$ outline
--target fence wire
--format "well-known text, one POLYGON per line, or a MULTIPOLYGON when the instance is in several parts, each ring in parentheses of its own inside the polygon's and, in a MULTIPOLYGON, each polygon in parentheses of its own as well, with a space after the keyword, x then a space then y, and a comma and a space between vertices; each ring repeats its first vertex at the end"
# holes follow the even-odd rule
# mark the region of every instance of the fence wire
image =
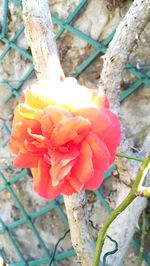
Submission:
MULTIPOLYGON (((30 214, 28 213, 15 192, 12 185, 25 178, 27 178, 27 170, 22 170, 12 178, 8 180, 3 173, 2 168, 0 171, 0 180, 2 181, 2 185, 0 185, 0 193, 4 191, 8 191, 22 214, 24 217, 16 221, 7 226, 0 217, 0 235, 3 234, 7 235, 11 245, 18 256, 20 262, 14 262, 9 265, 12 266, 21 266, 28 265, 33 266, 46 264, 55 266, 57 263, 76 255, 73 249, 57 253, 57 247, 60 242, 69 232, 69 228, 67 218, 62 208, 63 198, 59 197, 55 200, 50 201, 48 206, 30 214), (62 235, 55 246, 53 254, 51 254, 43 240, 33 221, 39 217, 41 217, 46 213, 50 212, 55 209, 58 214, 68 229, 63 237, 62 235), (12 232, 26 223, 32 231, 45 255, 39 259, 30 260, 26 260, 23 253, 20 248, 13 235, 12 232)), ((73 26, 73 22, 87 3, 87 0, 82 0, 69 16, 64 20, 63 20, 57 16, 52 16, 53 23, 59 26, 60 28, 56 34, 56 41, 60 38, 65 30, 77 36, 89 44, 94 50, 86 59, 84 62, 79 65, 74 73, 69 74, 77 78, 82 73, 93 63, 96 58, 105 54, 108 46, 114 35, 115 31, 112 32, 104 41, 100 42, 93 39, 89 36, 73 26)), ((5 45, 3 51, 0 55, 0 61, 2 61, 12 48, 13 49, 23 56, 22 57, 32 63, 32 57, 30 53, 17 45, 17 40, 24 31, 24 26, 20 24, 20 28, 16 32, 11 40, 7 34, 7 29, 8 7, 11 1, 15 5, 21 5, 21 0, 3 0, 3 16, 0 31, 0 41, 5 45)), ((146 85, 147 88, 150 88, 150 65, 134 65, 128 64, 124 67, 135 77, 135 81, 125 90, 120 94, 120 102, 122 102, 134 92, 146 85)), ((3 88, 7 90, 8 94, 2 99, 1 104, 5 104, 13 97, 19 98, 20 96, 19 91, 23 85, 31 76, 34 72, 33 63, 32 65, 21 79, 13 83, 7 80, 0 80, 3 85, 3 88)), ((7 137, 4 142, 0 145, 1 149, 7 146, 11 132, 7 122, 4 118, 1 118, 2 121, 1 130, 4 130, 7 137)), ((110 213, 112 211, 108 203, 105 199, 100 188, 94 192, 99 201, 103 204, 104 208, 110 213)), ((143 256, 146 263, 150 266, 150 256, 144 249, 143 256)), ((134 238, 132 242, 136 250, 139 250, 140 245, 134 238)), ((104 176, 108 179, 115 167, 114 165, 104 176)), ((0 255, 5 260, 4 252, 1 249, 0 255)), ((109 250, 104 259, 109 255, 109 250)))

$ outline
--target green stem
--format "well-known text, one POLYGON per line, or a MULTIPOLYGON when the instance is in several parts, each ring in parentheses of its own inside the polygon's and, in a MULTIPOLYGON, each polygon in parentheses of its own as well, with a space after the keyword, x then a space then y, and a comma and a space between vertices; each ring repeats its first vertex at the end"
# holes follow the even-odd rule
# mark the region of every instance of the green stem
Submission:
POLYGON ((150 156, 146 157, 148 158, 145 158, 137 174, 135 181, 131 190, 127 197, 123 200, 123 201, 111 214, 106 222, 104 226, 99 232, 94 256, 92 266, 99 266, 100 257, 102 250, 103 246, 107 231, 109 227, 116 217, 126 209, 137 196, 137 192, 142 184, 143 181, 150 167, 150 156))
POLYGON ((99 231, 98 238, 97 240, 95 253, 92 266, 97 266, 99 265, 100 255, 102 251, 102 246, 103 248, 104 241, 108 228, 110 225, 114 220, 122 211, 126 209, 126 207, 137 197, 132 193, 130 192, 126 198, 124 200, 111 214, 105 224, 103 228, 99 231))
POLYGON ((137 157, 128 155, 123 153, 117 153, 116 156, 118 157, 125 158, 138 161, 140 162, 144 162, 142 161, 145 159, 137 157))
POLYGON ((146 220, 145 209, 142 214, 143 221, 142 228, 142 233, 141 238, 140 249, 138 259, 138 266, 141 266, 142 264, 143 252, 144 248, 144 244, 146 231, 146 220))

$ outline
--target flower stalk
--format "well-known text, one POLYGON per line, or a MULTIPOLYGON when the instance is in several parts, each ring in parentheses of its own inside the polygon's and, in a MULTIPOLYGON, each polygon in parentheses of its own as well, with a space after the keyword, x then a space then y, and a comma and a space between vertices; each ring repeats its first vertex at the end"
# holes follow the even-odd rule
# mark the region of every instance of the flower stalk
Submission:
POLYGON ((99 232, 97 240, 95 252, 93 260, 92 266, 99 266, 100 257, 102 250, 103 246, 107 231, 109 227, 116 218, 131 204, 138 195, 140 195, 140 189, 142 188, 143 191, 143 186, 142 186, 144 179, 147 174, 149 169, 150 169, 150 155, 146 158, 145 158, 138 172, 134 183, 130 193, 127 196, 124 200, 111 214, 103 227, 99 232))

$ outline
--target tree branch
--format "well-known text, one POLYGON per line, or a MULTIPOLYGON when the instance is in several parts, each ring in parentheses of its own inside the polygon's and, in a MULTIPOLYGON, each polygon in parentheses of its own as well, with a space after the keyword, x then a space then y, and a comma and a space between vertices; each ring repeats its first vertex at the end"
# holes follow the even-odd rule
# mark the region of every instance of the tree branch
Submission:
POLYGON ((111 105, 111 109, 118 114, 120 111, 120 103, 119 99, 120 95, 120 87, 122 79, 123 72, 125 65, 127 62, 130 54, 139 37, 145 26, 148 22, 150 18, 150 4, 149 0, 135 0, 124 18, 119 25, 117 29, 114 37, 109 46, 107 52, 104 57, 104 63, 101 75, 100 87, 105 91, 108 96, 111 105))
POLYGON ((89 220, 87 212, 87 204, 85 192, 81 192, 80 194, 75 194, 71 196, 64 196, 64 199, 68 217, 69 222, 70 226, 72 243, 73 243, 73 247, 74 247, 80 260, 82 266, 90 266, 92 265, 92 261, 94 250, 94 241, 93 241, 91 236, 90 235, 89 220))
MULTIPOLYGON (((111 108, 115 113, 120 114, 120 104, 119 97, 123 71, 133 47, 137 41, 139 36, 148 22, 150 18, 150 7, 149 0, 135 0, 131 7, 122 21, 117 28, 115 36, 110 44, 106 54, 104 58, 104 63, 101 75, 100 88, 107 94, 110 101, 111 108)), ((146 198, 136 198, 129 208, 116 219, 110 227, 108 231, 108 235, 109 235, 118 242, 119 248, 118 252, 112 256, 109 256, 108 261, 108 265, 115 266, 122 265, 122 261, 125 254, 132 238, 140 215, 146 205, 146 198)), ((136 175, 140 163, 134 161, 118 158, 116 162, 117 164, 120 176, 124 183, 130 183, 136 175)), ((119 188, 118 197, 116 203, 116 207, 123 201, 126 196, 130 191, 124 184, 121 184, 119 188)), ((120 151, 124 153, 128 152, 132 157, 132 151, 130 150, 128 142, 123 131, 123 138, 121 146, 120 151)), ((107 239, 103 248, 101 259, 102 259, 104 254, 112 248, 109 241, 107 239)), ((142 149, 146 155, 150 146, 150 140, 148 137, 144 144, 142 149)), ((140 154, 136 153, 136 157, 140 157, 140 154)))
POLYGON ((63 79, 64 77, 63 71, 61 67, 53 34, 53 27, 50 13, 48 4, 48 0, 23 0, 23 18, 25 27, 25 31, 28 42, 31 48, 35 68, 38 79, 48 79, 51 77, 58 79, 63 79))
MULTIPOLYGON (((25 26, 25 30, 27 39, 32 51, 33 59, 38 79, 50 79, 51 77, 63 80, 64 76, 62 68, 61 68, 56 46, 53 35, 52 30, 52 24, 51 17, 47 0, 23 0, 23 17, 25 26)), ((91 239, 92 239, 88 226, 88 215, 86 201, 86 196, 84 191, 82 193, 64 197, 69 222, 71 231, 71 235, 73 246, 80 258, 82 265, 87 266, 91 266, 92 257, 94 249, 94 245, 91 239)))

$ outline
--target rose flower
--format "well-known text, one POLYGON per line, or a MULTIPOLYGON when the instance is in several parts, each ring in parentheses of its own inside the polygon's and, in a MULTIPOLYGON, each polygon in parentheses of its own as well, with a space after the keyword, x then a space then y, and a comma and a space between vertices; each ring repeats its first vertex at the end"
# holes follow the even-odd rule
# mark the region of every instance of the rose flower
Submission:
POLYGON ((117 116, 109 110, 109 104, 107 98, 101 93, 94 90, 90 90, 83 86, 78 85, 75 78, 66 78, 64 82, 51 80, 48 82, 37 82, 33 84, 25 90, 20 103, 16 108, 14 114, 12 133, 9 145, 10 148, 17 156, 14 162, 14 167, 31 168, 33 177, 34 189, 37 194, 47 199, 54 199, 60 194, 70 195, 86 189, 93 190, 97 189, 101 184, 103 180, 104 172, 108 170, 115 158, 116 148, 120 143, 121 137, 120 125, 117 116))

